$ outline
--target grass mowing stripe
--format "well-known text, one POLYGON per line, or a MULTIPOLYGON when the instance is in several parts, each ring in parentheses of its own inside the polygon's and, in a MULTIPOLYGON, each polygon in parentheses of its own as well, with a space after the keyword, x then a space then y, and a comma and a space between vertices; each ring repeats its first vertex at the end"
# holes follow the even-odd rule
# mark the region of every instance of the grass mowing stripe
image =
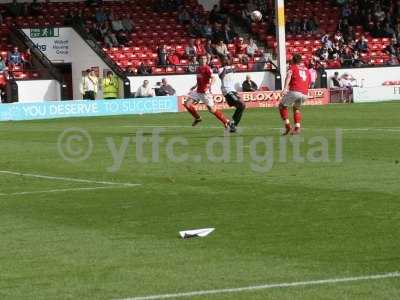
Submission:
POLYGON ((48 193, 54 193, 72 191, 87 191, 101 189, 107 189, 124 188, 128 186, 119 186, 121 187, 115 186, 105 186, 103 187, 89 187, 77 188, 57 189, 49 190, 33 191, 29 191, 12 193, 8 194, 0 193, 0 196, 4 196, 21 195, 37 194, 48 193))
POLYGON ((36 174, 23 173, 19 172, 1 170, 0 173, 5 174, 28 177, 47 179, 54 180, 58 180, 74 182, 87 183, 92 183, 108 185, 112 185, 131 186, 139 186, 142 184, 130 183, 111 182, 105 181, 99 181, 84 179, 66 177, 52 176, 36 174))
POLYGON ((243 287, 239 288, 233 288, 210 290, 197 291, 181 293, 159 295, 155 295, 138 297, 118 299, 119 300, 157 300, 162 299, 181 298, 185 298, 189 297, 206 295, 228 293, 236 293, 248 291, 260 290, 267 289, 284 288, 297 287, 328 284, 341 283, 371 280, 375 280, 400 277, 400 272, 394 272, 390 273, 353 277, 336 278, 317 280, 285 283, 260 285, 243 287))

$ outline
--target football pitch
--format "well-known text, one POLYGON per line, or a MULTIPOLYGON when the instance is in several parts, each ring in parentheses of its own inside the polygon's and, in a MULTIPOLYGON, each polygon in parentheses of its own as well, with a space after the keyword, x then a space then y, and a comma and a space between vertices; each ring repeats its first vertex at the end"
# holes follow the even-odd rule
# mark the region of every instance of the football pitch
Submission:
POLYGON ((214 117, 202 111, 203 121, 197 128, 191 128, 191 117, 185 113, 0 123, 0 299, 209 299, 213 300, 284 299, 400 299, 400 102, 370 104, 335 105, 303 108, 303 131, 300 137, 280 137, 281 122, 276 109, 253 109, 245 112, 239 133, 227 135, 214 117), (215 227, 215 232, 204 238, 180 239, 179 230, 215 227))

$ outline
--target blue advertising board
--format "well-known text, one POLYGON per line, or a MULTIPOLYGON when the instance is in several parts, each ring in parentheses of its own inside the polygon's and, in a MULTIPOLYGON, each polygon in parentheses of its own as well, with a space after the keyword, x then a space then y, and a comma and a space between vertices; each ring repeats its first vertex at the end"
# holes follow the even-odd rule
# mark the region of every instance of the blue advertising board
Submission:
POLYGON ((128 99, 104 100, 97 100, 93 101, 87 100, 59 101, 52 101, 36 103, 22 103, 0 104, 0 121, 19 120, 29 120, 74 117, 101 116, 132 114, 159 113, 166 112, 178 112, 178 101, 176 96, 168 96, 166 97, 140 98, 128 99))

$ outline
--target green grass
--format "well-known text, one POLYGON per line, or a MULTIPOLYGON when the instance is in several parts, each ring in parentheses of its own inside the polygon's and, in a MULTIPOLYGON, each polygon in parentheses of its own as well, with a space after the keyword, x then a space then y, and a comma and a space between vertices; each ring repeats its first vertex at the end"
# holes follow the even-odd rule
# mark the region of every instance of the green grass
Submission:
MULTIPOLYGON (((281 125, 277 111, 269 109, 249 110, 243 118, 243 133, 232 137, 230 162, 212 162, 205 159, 205 145, 210 138, 223 135, 223 131, 213 117, 204 112, 204 121, 199 128, 189 128, 191 120, 188 114, 170 114, 0 123, 0 170, 107 181, 141 183, 138 187, 117 187, 113 189, 18 195, 11 193, 102 186, 98 184, 63 181, 0 174, 0 200, 0 299, 108 299, 248 286, 263 284, 370 275, 400 271, 399 239, 400 233, 400 135, 399 102, 374 104, 336 105, 324 107, 305 107, 302 155, 311 150, 306 144, 313 137, 320 136, 329 142, 329 162, 293 162, 290 138, 288 138, 287 163, 278 162, 279 131, 275 129, 281 125), (105 139, 111 136, 119 147, 124 138, 133 138, 141 125, 169 125, 161 135, 168 140, 177 136, 186 138, 191 145, 177 147, 176 153, 202 154, 202 162, 175 163, 168 160, 162 149, 159 163, 140 163, 135 160, 135 146, 130 142, 121 169, 115 172, 106 171, 114 163, 105 139), (72 127, 85 129, 92 137, 93 153, 86 161, 78 163, 65 162, 57 151, 57 139, 63 130, 72 127), (239 163, 234 159, 236 143, 242 138, 245 147, 258 136, 272 136, 274 143, 274 165, 268 173, 253 172, 249 146, 244 148, 244 161, 239 163), (178 238, 178 230, 215 226, 216 231, 206 238, 183 240, 178 238), (343 162, 334 161, 335 128, 343 128, 343 162)), ((387 279, 192 297, 191 299, 400 299, 400 278, 387 279)), ((150 159, 151 145, 145 144, 146 156, 150 159)), ((146 137, 153 129, 144 127, 146 137)), ((260 145, 256 152, 261 155, 264 149, 260 145)))

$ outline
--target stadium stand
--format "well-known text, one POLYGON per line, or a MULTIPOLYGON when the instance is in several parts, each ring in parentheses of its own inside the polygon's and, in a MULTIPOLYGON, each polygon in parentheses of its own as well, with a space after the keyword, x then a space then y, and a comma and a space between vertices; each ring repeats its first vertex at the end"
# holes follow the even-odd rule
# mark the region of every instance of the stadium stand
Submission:
MULTIPOLYGON (((400 5, 400 1, 368 1, 364 0, 354 1, 340 1, 344 4, 339 4, 329 0, 315 1, 310 0, 302 1, 289 0, 285 2, 286 26, 287 34, 286 38, 287 56, 288 60, 293 53, 300 53, 305 60, 320 62, 325 67, 342 67, 369 65, 397 65, 399 61, 400 5), (390 47, 393 42, 394 50, 390 47)), ((276 44, 275 34, 273 1, 239 1, 223 0, 223 5, 227 11, 249 25, 251 31, 271 49, 276 54, 276 44), (248 16, 253 9, 261 9, 264 13, 264 19, 262 23, 252 23, 248 16)))
MULTIPOLYGON (((233 60, 239 71, 251 71, 256 70, 271 68, 260 51, 252 55, 245 55, 244 50, 240 44, 240 38, 233 30, 231 18, 242 21, 243 27, 247 29, 270 49, 272 55, 276 54, 273 0, 249 0, 243 1, 221 0, 221 8, 216 7, 208 14, 196 0, 175 1, 131 0, 133 1, 105 1, 98 4, 94 1, 22 4, 18 8, 11 4, 6 8, 14 15, 5 17, 1 29, 1 40, 10 26, 16 26, 20 28, 69 25, 84 28, 91 37, 102 47, 102 51, 129 75, 142 74, 177 74, 190 72, 190 66, 196 65, 196 61, 191 61, 186 50, 193 40, 196 55, 207 54, 212 65, 219 67, 221 54, 218 50, 225 51, 233 60), (253 23, 248 14, 255 9, 262 10, 264 18, 261 23, 253 23), (216 46, 219 40, 223 41, 226 46, 216 46)), ((286 5, 287 29, 287 59, 294 53, 301 53, 304 59, 328 67, 398 64, 399 44, 390 37, 390 33, 399 34, 399 1, 373 1, 359 0, 340 6, 329 0, 316 1, 308 0, 303 1, 287 0, 286 5)), ((34 76, 38 73, 24 73, 20 76, 34 76)))
MULTIPOLYGON (((161 6, 163 1, 154 1, 148 0, 127 2, 113 1, 107 1, 99 5, 89 5, 85 2, 40 3, 32 16, 32 10, 27 9, 26 15, 9 16, 4 19, 6 26, 16 26, 22 28, 71 25, 83 27, 102 47, 103 51, 130 75, 138 73, 143 65, 150 74, 176 74, 188 72, 189 59, 184 52, 192 39, 195 39, 197 54, 205 54, 212 52, 207 47, 207 37, 212 38, 223 38, 229 52, 238 70, 245 71, 253 70, 256 64, 263 64, 263 68, 270 69, 271 65, 263 62, 261 53, 257 52, 246 60, 241 59, 241 54, 236 55, 236 36, 234 32, 224 33, 229 19, 214 12, 208 14, 196 0, 183 1, 184 6, 171 8, 161 6), (160 49, 164 44, 167 56, 167 65, 160 64, 160 49), (211 36, 207 36, 207 32, 202 32, 212 23, 211 36), (190 21, 185 19, 185 12, 189 15, 190 21), (226 35, 230 36, 228 41, 226 35)), ((221 64, 217 54, 213 52, 210 56, 210 61, 216 68, 221 64)))

